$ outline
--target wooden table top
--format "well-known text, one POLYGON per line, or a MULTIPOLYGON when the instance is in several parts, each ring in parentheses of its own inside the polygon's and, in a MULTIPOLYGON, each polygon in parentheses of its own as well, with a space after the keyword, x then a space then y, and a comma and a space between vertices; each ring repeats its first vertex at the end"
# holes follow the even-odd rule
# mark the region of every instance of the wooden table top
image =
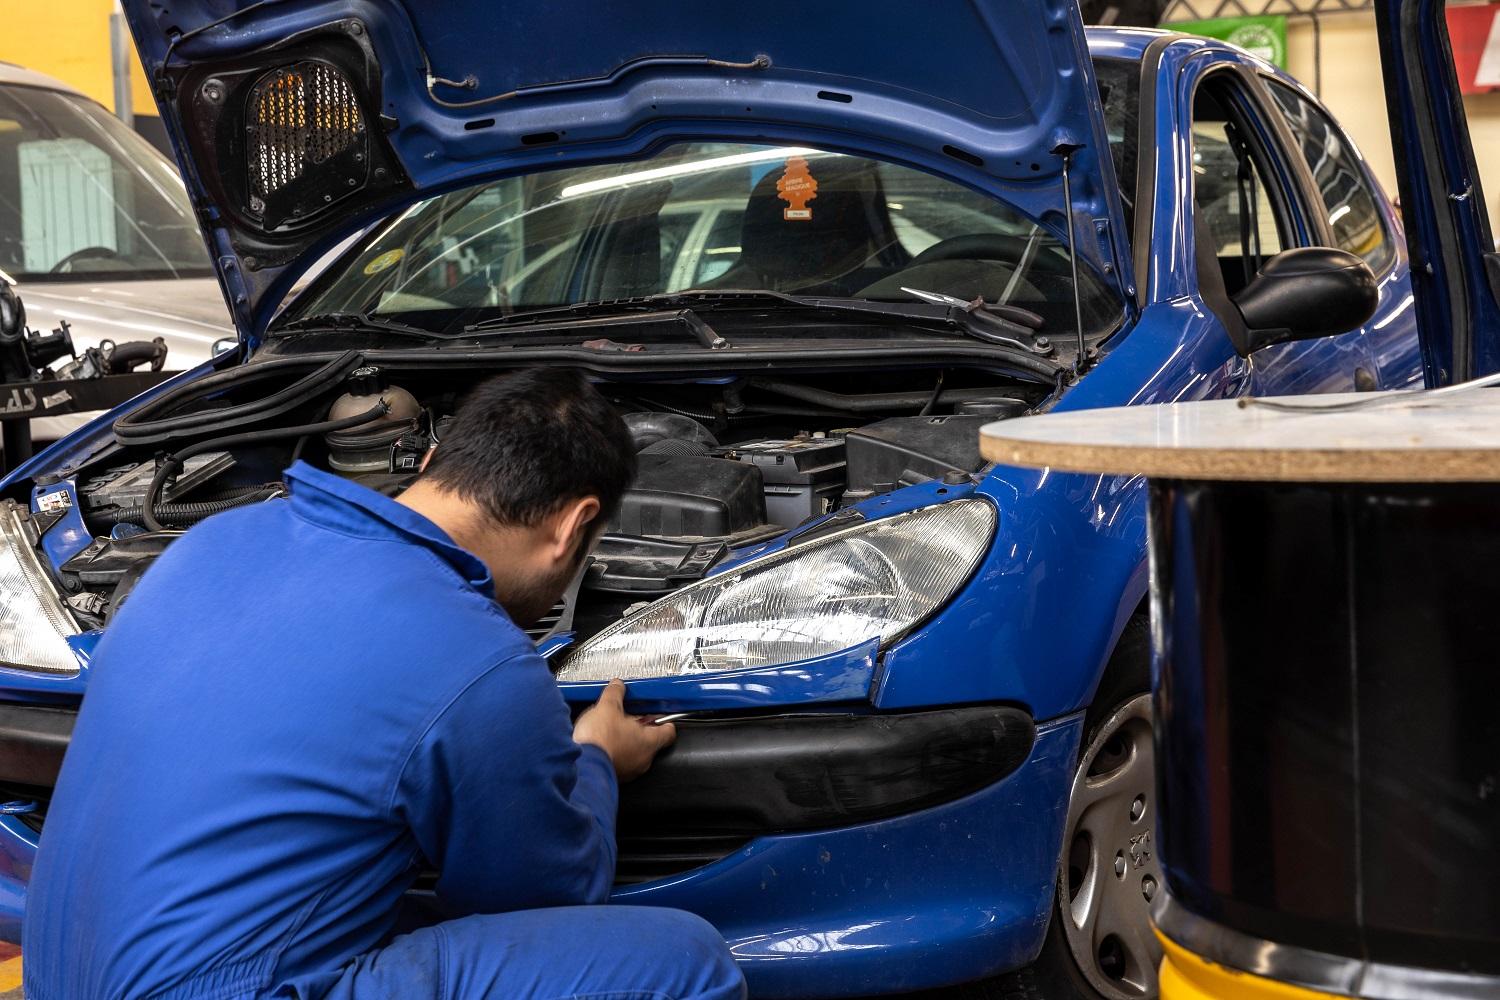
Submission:
POLYGON ((998 421, 981 428, 981 449, 987 459, 1003 464, 1078 472, 1180 479, 1283 482, 1500 482, 1500 388, 1451 392, 1356 393, 1249 400, 1221 400, 1074 411, 998 421))

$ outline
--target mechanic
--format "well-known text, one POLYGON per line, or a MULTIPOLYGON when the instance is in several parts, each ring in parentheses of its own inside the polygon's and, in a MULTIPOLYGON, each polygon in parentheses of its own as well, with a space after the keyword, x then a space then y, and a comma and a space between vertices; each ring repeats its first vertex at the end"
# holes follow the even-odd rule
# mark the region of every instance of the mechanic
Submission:
POLYGON ((614 879, 617 782, 641 774, 675 731, 626 714, 619 680, 569 729, 569 712, 546 664, 523 631, 559 600, 634 475, 634 452, 624 423, 599 393, 575 371, 542 368, 490 379, 466 398, 420 476, 398 501, 299 462, 286 472, 291 498, 213 516, 178 539, 146 574, 95 650, 89 689, 52 799, 32 878, 23 933, 25 995, 33 1000, 127 998, 586 997, 725 1000, 744 996, 744 982, 718 932, 695 915, 654 907, 601 906, 614 879), (396 936, 405 893, 427 866, 440 870, 435 893, 445 918, 396 936))

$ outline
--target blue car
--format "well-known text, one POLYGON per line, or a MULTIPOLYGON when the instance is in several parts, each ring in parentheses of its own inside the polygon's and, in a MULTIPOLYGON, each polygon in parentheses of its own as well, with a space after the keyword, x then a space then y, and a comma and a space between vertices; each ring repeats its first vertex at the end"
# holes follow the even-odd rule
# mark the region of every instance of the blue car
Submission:
MULTIPOLYGON (((621 797, 617 900, 695 910, 723 931, 758 997, 843 997, 953 987, 956 995, 1155 996, 1158 950, 1146 917, 1156 887, 1143 482, 987 466, 977 448, 982 424, 1075 408, 1416 385, 1423 373, 1401 226, 1356 149, 1310 93, 1262 60, 1222 43, 1138 29, 1084 29, 1070 0, 1006 0, 942 5, 776 0, 728 11, 655 0, 624 4, 210 3, 124 2, 240 333, 240 348, 141 396, 39 455, 3 482, 0 530, 0 937, 17 938, 32 857, 96 642, 153 558, 200 519, 243 503, 282 502, 282 470, 296 457, 393 495, 403 489, 465 389, 483 375, 527 364, 585 368, 625 416, 640 451, 640 476, 577 582, 535 634, 571 704, 588 705, 611 675, 626 677, 635 710, 680 714, 678 745, 621 797), (377 394, 393 404, 382 421, 310 436, 299 426, 368 409, 377 394), (312 264, 342 245, 330 265, 289 298, 312 264)), ((256 615, 256 594, 224 593, 224 615, 256 615)))

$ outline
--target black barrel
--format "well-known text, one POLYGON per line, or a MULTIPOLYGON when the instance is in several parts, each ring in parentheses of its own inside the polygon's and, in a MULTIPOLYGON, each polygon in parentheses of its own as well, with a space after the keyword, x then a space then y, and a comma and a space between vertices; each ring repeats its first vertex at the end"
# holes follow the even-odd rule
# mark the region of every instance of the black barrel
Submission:
POLYGON ((1500 996, 1500 484, 1346 485, 1152 481, 1151 549, 1157 645, 1159 832, 1168 893, 1159 899, 1156 918, 1165 935, 1209 960, 1327 992, 1384 998, 1500 996))

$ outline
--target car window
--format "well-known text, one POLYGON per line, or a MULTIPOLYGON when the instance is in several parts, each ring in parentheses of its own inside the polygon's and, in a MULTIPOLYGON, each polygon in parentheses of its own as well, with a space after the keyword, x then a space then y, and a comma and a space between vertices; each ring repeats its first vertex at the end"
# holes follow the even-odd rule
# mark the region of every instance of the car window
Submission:
POLYGON ((1120 186, 1127 235, 1133 226, 1135 190, 1137 182, 1141 63, 1129 60, 1110 58, 1097 58, 1093 63, 1100 94, 1105 126, 1115 173, 1120 186))
POLYGON ((1194 100, 1192 171, 1196 238, 1211 240, 1223 274, 1227 294, 1232 295, 1250 281, 1264 259, 1281 251, 1287 244, 1287 230, 1262 165, 1245 140, 1243 127, 1231 112, 1226 84, 1217 81, 1201 86, 1194 100))
MULTIPOLYGON (((1060 328, 1072 328, 1073 284, 1064 243, 1003 201, 945 178, 891 163, 809 148, 697 142, 670 146, 648 159, 513 177, 419 202, 348 254, 287 316, 353 311, 393 316, 437 329, 481 319, 486 310, 512 311, 696 289, 754 289, 796 294, 911 302, 906 286, 971 299, 979 295, 1030 309, 1060 328)), ((1086 267, 1079 274, 1086 326, 1105 329, 1119 317, 1118 301, 1086 267)))
POLYGON ((1372 187, 1354 151, 1333 121, 1317 107, 1292 89, 1268 80, 1268 88, 1283 112, 1313 175, 1321 196, 1336 246, 1361 256, 1377 274, 1391 262, 1394 251, 1378 206, 1378 196, 1372 187))
POLYGON ((10 85, 0 87, 0 269, 12 277, 40 280, 148 278, 211 274, 209 259, 184 187, 173 167, 142 138, 89 99, 44 88, 10 85))

